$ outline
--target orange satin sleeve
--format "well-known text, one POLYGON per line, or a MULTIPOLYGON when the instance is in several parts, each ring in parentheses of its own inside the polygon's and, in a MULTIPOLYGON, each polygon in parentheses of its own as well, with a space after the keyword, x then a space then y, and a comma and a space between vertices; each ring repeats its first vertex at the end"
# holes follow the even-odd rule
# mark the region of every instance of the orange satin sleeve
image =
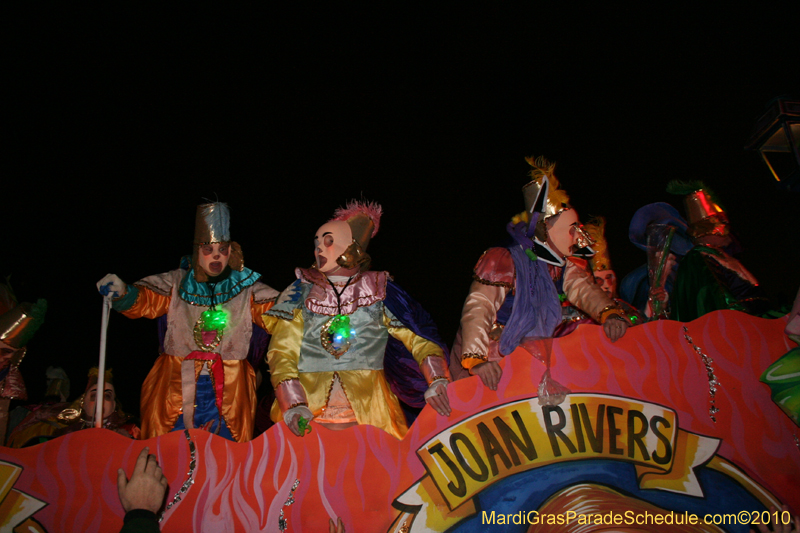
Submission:
POLYGON ((135 302, 130 308, 120 313, 129 318, 146 318, 155 319, 167 313, 169 308, 171 297, 159 294, 145 287, 135 284, 138 294, 135 302))
POLYGON ((264 316, 267 311, 275 305, 275 300, 265 302, 257 303, 255 301, 251 301, 251 311, 253 323, 260 327, 269 333, 271 333, 274 325, 274 321, 278 318, 271 316, 264 316))

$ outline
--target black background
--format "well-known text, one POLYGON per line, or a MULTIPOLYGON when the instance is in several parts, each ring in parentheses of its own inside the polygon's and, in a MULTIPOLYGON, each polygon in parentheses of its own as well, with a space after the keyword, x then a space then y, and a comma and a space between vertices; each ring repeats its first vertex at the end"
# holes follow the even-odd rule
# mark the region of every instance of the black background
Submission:
MULTIPOLYGON (((627 227, 634 210, 647 203, 666 200, 682 210, 681 200, 663 192, 669 179, 702 179, 720 195, 745 250, 742 259, 778 303, 790 303, 798 289, 798 195, 777 191, 758 154, 743 150, 759 117, 773 97, 799 94, 797 11, 752 4, 745 10, 706 7, 680 11, 660 5, 632 11, 611 3, 587 10, 582 3, 517 7, 502 3, 442 6, 313 4, 226 8, 211 2, 197 2, 180 10, 125 2, 104 7, 59 3, 28 3, 4 8, 2 197, 4 236, 0 266, 21 300, 48 299, 49 312, 21 367, 33 401, 42 396, 46 365, 62 365, 73 378, 73 398, 83 390, 87 368, 97 362, 102 302, 94 283, 110 271, 129 282, 177 267, 180 257, 191 252, 195 208, 205 197, 230 203, 233 235, 243 248, 247 265, 280 291, 294 279, 293 267, 311 265, 313 232, 349 199, 364 197, 384 205, 382 228, 370 247, 374 268, 386 270, 430 311, 448 343, 455 333, 474 264, 484 249, 501 241, 508 218, 522 209, 520 187, 527 182, 525 156, 544 155, 558 162, 557 174, 583 219, 604 214, 614 267, 620 278, 645 260, 627 240, 627 227)), ((158 353, 155 326, 150 320, 131 321, 114 313, 110 320, 108 357, 124 406, 136 412, 140 385, 158 353)))

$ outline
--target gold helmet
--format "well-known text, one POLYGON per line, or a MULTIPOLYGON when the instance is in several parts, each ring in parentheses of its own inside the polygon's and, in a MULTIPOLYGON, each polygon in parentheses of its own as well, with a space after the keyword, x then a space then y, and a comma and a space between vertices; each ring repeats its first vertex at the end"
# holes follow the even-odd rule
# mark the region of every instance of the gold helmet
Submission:
MULTIPOLYGON (((532 168, 530 173, 531 181, 523 187, 523 195, 526 211, 517 217, 527 222, 531 220, 534 212, 539 212, 540 216, 535 228, 529 228, 528 235, 533 234, 534 250, 537 257, 544 262, 558 266, 564 266, 564 261, 560 254, 548 244, 547 219, 557 215, 571 208, 568 194, 563 190, 559 188, 559 182, 554 173, 556 164, 540 156, 536 158, 530 157, 525 159, 532 168)), ((594 251, 591 247, 593 241, 578 222, 575 228, 578 248, 571 255, 586 257, 594 256, 594 251)))
POLYGON ((726 212, 719 204, 714 193, 701 181, 683 182, 675 180, 668 183, 667 190, 670 194, 685 195, 684 199, 689 236, 694 239, 708 235, 715 235, 724 236, 729 234, 729 222, 726 212))
MULTIPOLYGON (((220 243, 226 242, 230 244, 230 257, 228 265, 232 270, 242 271, 244 267, 243 253, 239 244, 231 240, 230 229, 230 210, 227 204, 222 202, 214 202, 197 206, 193 247, 192 265, 198 265, 198 255, 200 247, 207 244, 220 243)), ((195 277, 200 281, 207 281, 207 274, 200 268, 195 268, 195 277)))

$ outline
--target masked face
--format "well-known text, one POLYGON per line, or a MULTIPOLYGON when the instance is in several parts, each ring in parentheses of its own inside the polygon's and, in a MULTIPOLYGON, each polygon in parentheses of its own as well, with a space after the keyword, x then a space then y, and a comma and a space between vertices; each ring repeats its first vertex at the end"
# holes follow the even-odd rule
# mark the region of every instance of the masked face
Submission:
POLYGON ((574 209, 566 209, 556 216, 547 219, 548 237, 548 243, 551 248, 556 251, 563 257, 572 255, 577 243, 579 235, 578 229, 580 225, 577 213, 574 209))
POLYGON ((314 240, 316 264, 319 271, 328 274, 338 274, 341 267, 337 264, 336 259, 343 254, 353 241, 352 233, 348 224, 343 221, 332 221, 325 224, 318 229, 314 240))
POLYGON ((228 264, 230 252, 230 246, 227 241, 222 243, 204 244, 199 247, 198 256, 198 261, 199 265, 208 276, 213 277, 218 276, 224 271, 228 264))
MULTIPOLYGON (((113 413, 116 407, 115 394, 114 386, 107 383, 104 385, 103 406, 103 418, 106 419, 113 413)), ((84 401, 84 405, 85 417, 89 419, 93 419, 95 414, 97 395, 97 384, 94 384, 86 393, 84 401)))
POLYGON ((595 280, 598 286, 602 289, 612 298, 616 297, 617 289, 617 281, 615 273, 613 270, 600 270, 594 272, 595 280))

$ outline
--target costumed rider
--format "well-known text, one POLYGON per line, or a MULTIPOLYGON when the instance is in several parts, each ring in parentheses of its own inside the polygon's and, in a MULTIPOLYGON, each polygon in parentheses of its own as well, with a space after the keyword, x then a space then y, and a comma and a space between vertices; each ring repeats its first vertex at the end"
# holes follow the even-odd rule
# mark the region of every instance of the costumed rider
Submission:
POLYGON ((495 391, 502 374, 498 361, 515 350, 526 339, 540 339, 566 335, 588 318, 602 324, 606 336, 612 341, 621 338, 629 325, 624 311, 594 281, 584 257, 592 255, 591 240, 582 228, 577 213, 570 205, 567 193, 559 188, 554 172, 555 164, 541 158, 526 158, 532 169, 530 182, 522 188, 526 211, 513 219, 507 228, 515 243, 507 248, 491 248, 482 255, 474 270, 474 279, 462 311, 461 324, 452 351, 461 363, 451 366, 456 379, 478 375, 486 386, 495 391))
POLYGON ((27 344, 38 329, 43 323, 47 307, 47 300, 39 299, 36 303, 24 302, 19 305, 9 285, 0 284, 0 445, 4 445, 9 417, 9 408, 11 400, 28 400, 27 391, 19 366, 26 354, 27 344))
POLYGON ((227 204, 216 202, 197 207, 193 256, 189 270, 179 269, 145 278, 132 285, 126 285, 115 274, 109 274, 97 283, 101 294, 114 294, 113 308, 129 318, 157 318, 167 313, 168 323, 163 345, 165 351, 158 358, 142 386, 141 399, 142 439, 148 439, 174 430, 200 428, 238 442, 249 441, 252 437, 256 404, 256 381, 254 369, 246 359, 254 325, 267 329, 261 316, 274 304, 278 292, 259 281, 260 275, 244 266, 241 247, 230 238, 230 214, 227 204))
POLYGON ((310 268, 296 268, 297 280, 285 290, 268 314, 278 319, 273 326, 268 358, 276 400, 272 409, 272 419, 277 422, 282 418, 296 435, 304 435, 310 420, 330 429, 343 429, 359 423, 376 426, 401 439, 409 429, 400 401, 412 408, 422 408, 428 402, 442 417, 450 414, 447 386, 449 379, 447 352, 428 313, 392 280, 387 272, 369 271, 370 258, 366 251, 371 238, 378 232, 382 210, 379 204, 353 201, 335 212, 333 218, 318 229, 314 240, 316 264, 310 268))
POLYGON ((688 322, 714 310, 729 309, 742 311, 759 316, 768 314, 770 305, 768 299, 754 276, 728 250, 736 244, 731 233, 727 215, 707 186, 698 181, 686 183, 678 181, 668 183, 667 193, 686 195, 684 201, 689 228, 688 233, 695 245, 681 261, 672 293, 672 318, 679 321, 688 322))
POLYGON ((592 246, 595 254, 589 258, 589 266, 598 286, 624 310, 629 321, 634 325, 642 323, 642 317, 634 307, 619 297, 617 275, 613 269, 605 235, 606 221, 605 217, 595 217, 585 224, 585 230, 594 242, 592 246))
MULTIPOLYGON (((89 370, 87 387, 84 394, 80 397, 68 408, 63 410, 57 417, 58 421, 68 425, 54 433, 55 437, 85 429, 93 428, 98 392, 98 369, 95 367, 89 370)), ((103 404, 102 415, 103 419, 102 428, 114 431, 126 437, 137 439, 140 434, 139 428, 132 422, 131 417, 123 412, 117 399, 111 369, 105 371, 102 399, 103 404)))

